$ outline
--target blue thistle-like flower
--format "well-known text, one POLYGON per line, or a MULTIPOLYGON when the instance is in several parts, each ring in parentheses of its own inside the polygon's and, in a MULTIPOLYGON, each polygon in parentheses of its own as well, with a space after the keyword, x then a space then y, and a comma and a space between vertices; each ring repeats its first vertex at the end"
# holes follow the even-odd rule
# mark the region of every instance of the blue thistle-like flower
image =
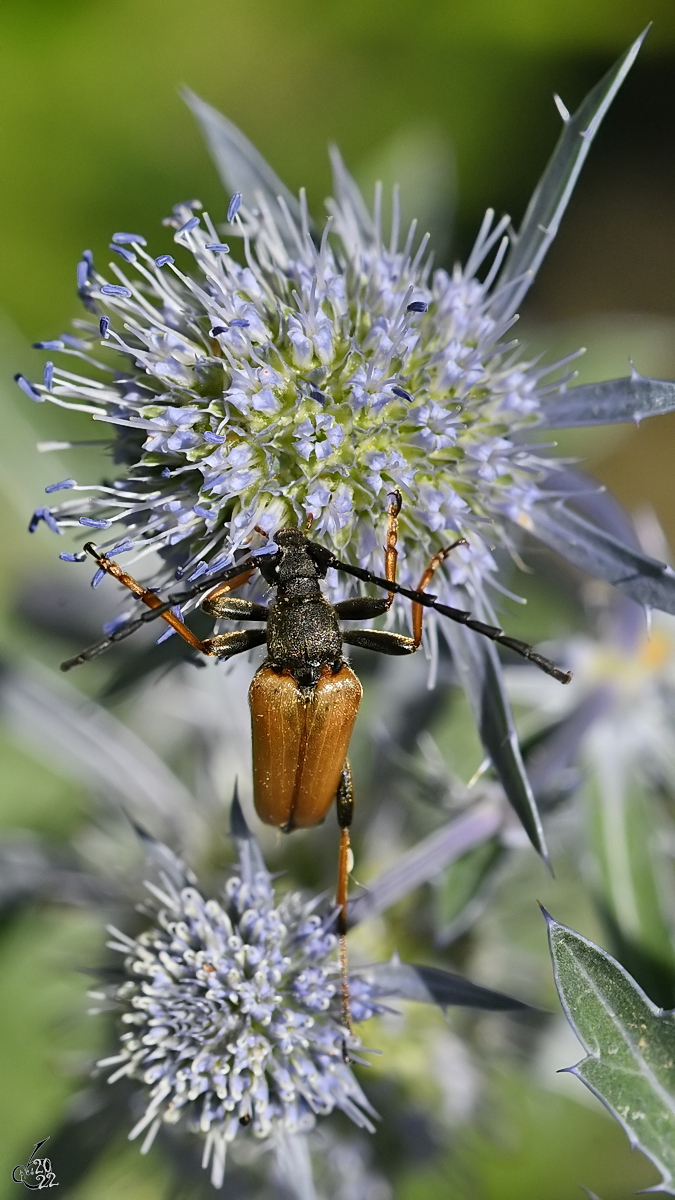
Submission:
MULTIPOLYGON (((140 1151, 146 1153, 163 1123, 172 1129, 179 1124, 204 1137, 203 1167, 210 1166, 214 1187, 223 1184, 227 1146, 241 1136, 270 1140, 283 1160, 290 1158, 288 1137, 312 1129, 316 1118, 340 1109, 356 1124, 372 1133, 375 1114, 344 1057, 359 1063, 360 1038, 345 1028, 334 910, 319 914, 317 900, 306 901, 296 892, 277 900, 259 848, 246 824, 235 789, 231 811, 231 831, 240 859, 218 898, 206 898, 193 873, 166 846, 137 826, 151 861, 159 868, 160 887, 146 881, 152 900, 140 909, 151 917, 151 925, 135 939, 110 926, 112 948, 124 954, 125 981, 89 993, 96 1001, 111 1002, 121 1013, 120 1053, 99 1061, 98 1068, 114 1067, 109 1083, 126 1076, 145 1084, 146 1110, 129 1134, 131 1140, 146 1132, 140 1151)), ((387 1010, 386 997, 496 1011, 527 1011, 528 1004, 438 968, 402 963, 397 957, 349 974, 351 1019, 359 1023, 387 1010)), ((392 894, 397 897, 420 883, 404 863, 392 894)), ((438 871, 438 856, 428 870, 438 871)))
POLYGON ((254 527, 268 531, 314 517, 313 533, 365 564, 381 540, 387 493, 398 487, 406 497, 400 535, 404 579, 415 580, 432 552, 453 533, 468 537, 469 547, 459 549, 449 568, 456 584, 495 570, 489 547, 502 514, 516 518, 536 500, 541 459, 512 439, 515 431, 537 422, 541 381, 549 371, 519 360, 502 336, 516 318, 510 310, 498 318, 493 309, 506 293, 490 289, 507 246, 507 217, 493 226, 489 213, 465 269, 433 271, 425 237, 414 249, 414 225, 400 248, 396 228, 385 245, 378 216, 366 225, 348 196, 335 203, 318 246, 312 237, 303 200, 299 228, 287 212, 239 206, 227 236, 243 238, 246 266, 227 254, 207 214, 195 215, 196 205, 178 206, 171 219, 176 242, 193 256, 188 271, 165 255, 153 261, 141 237, 115 234, 112 248, 125 250, 122 264, 112 263, 113 285, 85 258, 79 289, 87 305, 107 314, 99 327, 83 328, 77 344, 62 349, 95 361, 113 380, 76 376, 59 368, 34 390, 52 402, 73 405, 118 428, 115 458, 124 465, 123 476, 110 487, 80 489, 72 479, 59 484, 71 494, 50 510, 51 526, 115 529, 105 548, 113 548, 124 533, 138 556, 160 551, 168 567, 152 574, 155 585, 166 581, 177 567, 192 579, 229 564, 244 545, 265 543, 254 527), (475 273, 496 245, 500 247, 487 278, 480 283, 475 273), (292 250, 287 249, 278 226, 287 217, 296 238, 292 250))
MULTIPOLYGON (((508 237, 509 219, 488 211, 465 267, 433 270, 427 235, 417 241, 415 223, 401 237, 395 195, 391 232, 384 237, 378 192, 372 217, 336 151, 333 155, 334 195, 322 233, 315 235, 303 194, 295 201, 241 134, 195 97, 189 99, 212 142, 218 120, 247 160, 247 197, 236 191, 229 204, 224 237, 242 242, 241 263, 197 200, 179 205, 165 223, 173 228, 179 256, 149 254, 144 236, 114 233, 109 277, 97 270, 88 251, 77 268, 78 288, 95 321, 79 323, 80 336, 41 343, 45 350, 77 356, 102 374, 78 375, 49 363, 43 384, 16 377, 28 396, 83 411, 115 428, 114 457, 122 472, 110 486, 81 487, 70 478, 52 486, 71 492, 62 503, 38 509, 33 520, 58 530, 75 527, 112 531, 101 549, 151 559, 148 584, 162 587, 176 574, 193 580, 228 566, 243 548, 262 547, 277 527, 314 520, 313 533, 361 565, 369 565, 383 538, 387 494, 398 488, 404 496, 399 543, 402 581, 415 584, 432 554, 459 535, 466 540, 447 561, 444 591, 465 584, 479 598, 495 580, 494 546, 512 546, 516 526, 534 529, 533 510, 549 493, 541 484, 552 464, 523 440, 523 432, 546 422, 546 394, 563 390, 565 380, 546 386, 546 379, 562 365, 536 366, 506 336, 549 244, 598 124, 638 51, 638 42, 592 94, 588 128, 574 131, 568 113, 560 149, 535 196, 518 240, 508 237)), ((342 595, 347 585, 328 583, 342 595)))
MULTIPOLYGON (((188 873, 179 881, 162 872, 162 888, 146 883, 153 897, 153 925, 134 939, 111 927, 115 939, 108 945, 124 954, 127 979, 107 992, 123 1010, 120 1054, 99 1061, 98 1067, 115 1066, 109 1082, 125 1076, 142 1081, 147 1088, 147 1108, 129 1136, 133 1139, 146 1130, 142 1151, 147 1152, 162 1122, 172 1125, 182 1121, 205 1138, 203 1166, 210 1165, 214 1187, 222 1184, 227 1145, 240 1135, 263 1138, 306 1131, 318 1117, 339 1108, 360 1126, 372 1131, 373 1110, 343 1058, 345 1040, 352 1056, 361 1043, 341 1024, 340 987, 332 915, 324 920, 296 894, 287 894, 277 903, 266 871, 245 872, 230 876, 219 900, 206 898, 188 873)), ((355 974, 350 980, 352 1017, 360 1022, 383 1010, 375 986, 355 974)))

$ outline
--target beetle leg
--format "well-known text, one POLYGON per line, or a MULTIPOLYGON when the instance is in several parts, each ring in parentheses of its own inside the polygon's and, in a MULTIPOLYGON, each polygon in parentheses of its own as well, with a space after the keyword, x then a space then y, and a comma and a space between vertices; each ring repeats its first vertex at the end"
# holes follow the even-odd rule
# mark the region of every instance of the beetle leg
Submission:
POLYGON ((205 597, 200 606, 202 610, 209 615, 219 619, 242 620, 268 622, 268 607, 246 599, 236 598, 223 593, 221 589, 217 589, 205 597))
POLYGON ((354 799, 351 769, 348 761, 346 761, 338 787, 336 798, 337 816, 341 834, 340 854, 338 874, 338 884, 336 901, 341 910, 338 919, 338 930, 341 935, 346 934, 347 928, 347 894, 348 878, 351 868, 351 855, 349 830, 353 819, 354 799))
POLYGON ((338 618, 342 620, 367 620, 372 619, 386 612, 390 606, 388 598, 382 597, 357 596, 350 599, 337 602, 334 606, 338 618))
POLYGON ((231 592, 246 584, 254 573, 256 568, 254 567, 221 583, 208 592, 201 604, 204 610, 214 615, 220 615, 213 607, 205 608, 207 602, 210 606, 215 604, 231 592))
MULTIPOLYGON (((423 608, 421 604, 413 602, 412 608, 413 626, 413 637, 380 630, 348 630, 343 636, 344 643, 386 654, 399 656, 412 653, 422 644, 423 608)), ((389 609, 393 593, 390 592, 387 598, 380 600, 364 597, 342 602, 335 607, 339 617, 348 619, 352 616, 359 619, 367 619, 389 609)), ((420 593, 424 591, 438 568, 457 545, 466 544, 465 539, 458 539, 455 543, 439 551, 431 560, 422 577, 416 590, 420 593)), ((390 520, 390 525, 396 525, 396 517, 401 508, 399 504, 390 520)), ((388 582, 397 583, 389 570, 386 576, 388 582)), ((395 508, 393 504, 390 508, 390 513, 395 508)))
MULTIPOLYGON (((334 607, 339 618, 345 620, 369 620, 387 612, 392 605, 395 593, 390 591, 387 597, 375 597, 359 596, 336 603, 334 607)), ((396 582, 398 519, 402 504, 401 494, 398 490, 390 494, 391 502, 388 507, 388 520, 385 549, 385 573, 387 581, 396 582)))
MULTIPOLYGON (((391 502, 388 508, 388 521, 385 552, 385 577, 387 581, 396 584, 396 579, 398 520, 402 505, 401 492, 397 490, 391 494, 391 502)), ((416 590, 421 592, 425 590, 439 567, 457 545, 467 545, 465 538, 459 538, 451 545, 442 549, 433 556, 420 581, 416 590)), ((421 605, 413 603, 412 612, 414 649, 418 648, 422 641, 423 609, 421 605)), ((387 611, 393 603, 395 592, 390 590, 385 601, 387 611)), ((384 653, 406 653, 406 650, 383 650, 384 653)))
MULTIPOLYGON (((354 801, 352 777, 349 761, 345 762, 336 797, 337 816, 341 833, 338 866, 338 882, 336 896, 336 901, 339 907, 337 926, 339 937, 339 949, 341 988, 341 1006, 342 1024, 351 1035, 352 1026, 348 968, 347 933, 347 905, 348 881, 352 866, 352 856, 349 830, 353 819, 354 801)), ((345 1062, 350 1062, 345 1041, 343 1041, 343 1058, 345 1062)))
MULTIPOLYGON (((123 571, 116 562, 97 550, 93 543, 87 543, 84 548, 95 560, 100 568, 126 587, 151 610, 162 607, 164 602, 156 593, 145 588, 132 577, 123 571)), ((174 612, 167 610, 161 614, 162 619, 166 621, 192 647, 206 653, 204 645, 174 612)))
POLYGON ((236 630, 205 639, 202 645, 203 651, 208 655, 220 658, 228 658, 264 644, 267 636, 265 630, 236 630))
MULTIPOLYGON (((402 504, 401 492, 397 490, 390 494, 393 500, 388 507, 388 520, 385 551, 385 577, 387 581, 396 582, 397 549, 398 519, 402 504)), ((389 591, 386 601, 386 611, 391 607, 396 593, 389 591)))
MULTIPOLYGON (((332 568, 346 573, 363 582, 373 584, 384 589, 394 588, 396 594, 407 598, 423 607, 427 607, 515 652, 561 683, 568 684, 573 677, 571 672, 564 671, 523 641, 507 636, 500 627, 487 624, 473 618, 471 613, 439 602, 437 596, 414 590, 397 582, 388 580, 366 569, 341 561, 324 548, 314 543, 309 543, 313 557, 326 569, 332 568)), ((81 656, 65 665, 74 665, 82 660, 81 656)))
MULTIPOLYGON (((452 544, 442 549, 434 555, 422 576, 416 590, 422 593, 431 581, 436 571, 449 555, 453 549, 460 545, 467 545, 466 539, 460 537, 452 544)), ((416 649, 421 643, 423 623, 423 605, 412 603, 413 637, 416 649)))
POLYGON ((418 646, 414 639, 404 635, 388 631, 360 629, 343 632, 343 643, 381 653, 398 656, 414 653, 418 646))

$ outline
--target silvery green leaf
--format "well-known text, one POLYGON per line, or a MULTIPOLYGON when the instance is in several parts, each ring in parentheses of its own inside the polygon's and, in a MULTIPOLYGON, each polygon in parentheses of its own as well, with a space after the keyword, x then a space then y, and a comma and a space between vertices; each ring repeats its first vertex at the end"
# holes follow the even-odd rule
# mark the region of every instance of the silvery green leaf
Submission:
MULTIPOLYGON (((492 642, 467 628, 449 621, 444 623, 443 630, 451 649, 453 658, 484 746, 510 803, 520 819, 535 849, 548 861, 548 853, 540 817, 532 790, 525 771, 509 702, 504 686, 500 661, 492 642)), ((466 602, 459 607, 470 608, 466 602)), ((481 611, 480 618, 487 619, 481 611)))
POLYGON ((534 279, 546 253, 557 233, 559 225, 593 140, 605 115, 634 62, 649 29, 645 29, 627 51, 591 91, 573 116, 569 115, 561 104, 557 105, 563 114, 564 127, 552 156, 534 192, 519 231, 515 238, 496 286, 499 293, 492 308, 492 315, 499 319, 516 311, 534 279))
POLYGON ((434 878, 442 869, 474 847, 492 839, 503 825, 503 813, 500 804, 486 799, 423 839, 409 851, 399 857, 392 867, 384 871, 368 884, 363 894, 350 902, 348 913, 350 926, 383 912, 420 886, 434 878))
POLYGON ((544 429, 590 426, 632 422, 638 423, 644 418, 669 412, 675 410, 675 382, 656 380, 634 376, 583 385, 563 390, 542 405, 542 416, 537 428, 544 429))
POLYGON ((396 959, 370 967, 365 974, 387 994, 406 1000, 434 1003, 442 1007, 455 1006, 475 1008, 491 1011, 533 1011, 531 1006, 520 1000, 478 985, 463 977, 440 968, 404 963, 396 959))
POLYGON ((620 964, 604 951, 582 936, 557 922, 545 912, 556 984, 565 1014, 588 1055, 568 1071, 582 1081, 605 1105, 623 1127, 632 1145, 641 1149, 662 1173, 662 1184, 649 1190, 675 1194, 675 1014, 656 1007, 620 964))
POLYGON ((532 531, 539 539, 583 571, 612 584, 642 605, 675 613, 675 571, 669 566, 643 554, 582 517, 561 502, 544 500, 536 503, 531 509, 532 531))
MULTIPOLYGON (((200 126, 223 184, 230 193, 240 192, 248 207, 253 207, 262 199, 274 212, 278 212, 278 198, 283 198, 291 214, 300 225, 300 207, 297 199, 276 174, 256 148, 235 124, 189 89, 183 89, 183 96, 200 126)), ((289 236, 289 244, 295 248, 295 241, 289 236)), ((279 230, 283 237, 284 232, 280 222, 279 230)))

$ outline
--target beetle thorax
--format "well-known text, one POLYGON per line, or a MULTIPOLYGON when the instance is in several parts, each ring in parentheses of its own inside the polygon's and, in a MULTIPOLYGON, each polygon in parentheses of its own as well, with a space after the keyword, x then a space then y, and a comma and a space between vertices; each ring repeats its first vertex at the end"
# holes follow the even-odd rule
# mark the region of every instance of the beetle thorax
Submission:
POLYGON ((326 666, 336 671, 342 663, 342 637, 335 609, 321 593, 320 580, 324 573, 310 554, 308 541, 298 529, 283 529, 274 536, 279 550, 272 570, 264 571, 265 576, 277 589, 276 596, 269 607, 267 635, 269 662, 275 670, 290 671, 302 687, 314 687, 326 666))
POLYGON ((307 539, 296 530, 281 530, 277 536, 277 543, 279 547, 279 560, 276 564, 274 574, 280 602, 321 596, 319 569, 309 553, 307 539))

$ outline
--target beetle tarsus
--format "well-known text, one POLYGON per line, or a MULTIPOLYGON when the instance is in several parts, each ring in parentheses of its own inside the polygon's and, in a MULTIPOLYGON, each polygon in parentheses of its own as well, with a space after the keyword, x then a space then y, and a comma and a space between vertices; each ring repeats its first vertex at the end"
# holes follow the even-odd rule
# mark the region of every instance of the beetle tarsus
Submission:
MULTIPOLYGON (((338 865, 338 882, 336 900, 338 906, 337 927, 339 938, 339 954, 341 989, 341 1015, 342 1023, 347 1031, 352 1035, 352 1024, 348 964, 347 933, 347 897, 349 876, 352 866, 352 856, 349 830, 353 819, 354 799, 350 764, 346 760, 336 795, 337 818, 340 829, 340 845, 338 865)), ((343 1061, 349 1062, 345 1038, 343 1039, 343 1061)))

